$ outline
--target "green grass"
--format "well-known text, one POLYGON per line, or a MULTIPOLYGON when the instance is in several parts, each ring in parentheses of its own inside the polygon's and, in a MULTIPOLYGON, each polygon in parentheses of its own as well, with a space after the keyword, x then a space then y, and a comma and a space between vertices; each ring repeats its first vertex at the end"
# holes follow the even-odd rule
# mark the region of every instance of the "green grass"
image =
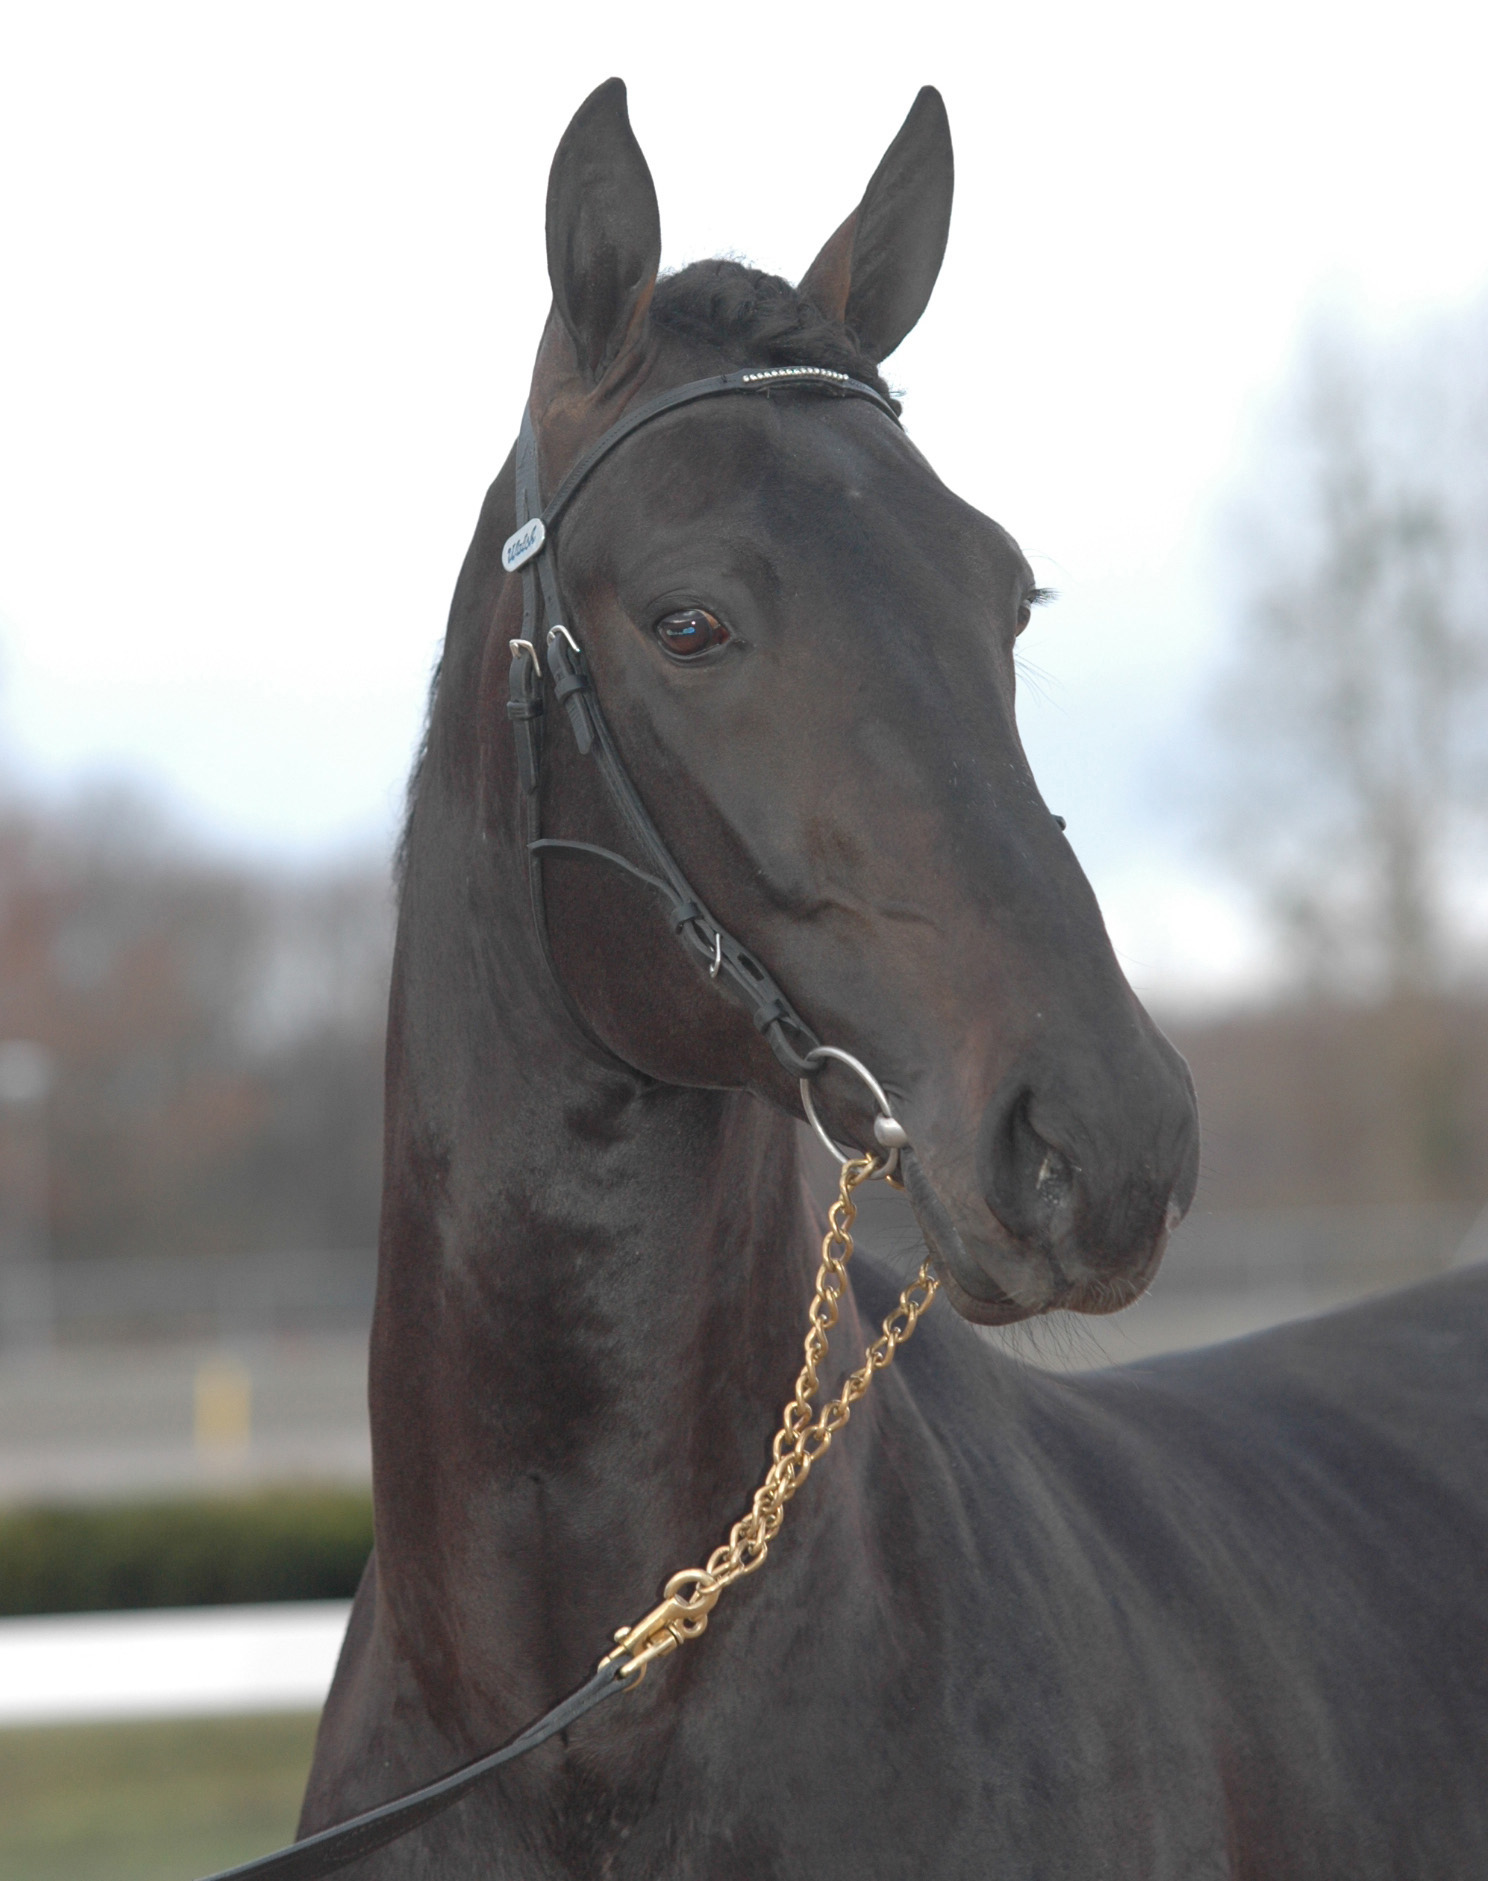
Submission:
POLYGON ((292 1837, 312 1752, 316 1717, 298 1714, 228 1719, 197 1719, 0 1730, 0 1881, 188 1881, 279 1847, 292 1837))

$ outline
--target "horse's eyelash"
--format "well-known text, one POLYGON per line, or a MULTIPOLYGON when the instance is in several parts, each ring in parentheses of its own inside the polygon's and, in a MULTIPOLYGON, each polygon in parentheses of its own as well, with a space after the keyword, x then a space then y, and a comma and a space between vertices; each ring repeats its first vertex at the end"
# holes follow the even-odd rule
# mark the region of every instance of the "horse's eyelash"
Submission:
POLYGON ((1024 605, 1031 608, 1052 604, 1058 597, 1058 591, 1052 588, 1044 587, 1034 587, 1026 592, 1024 596, 1024 605))

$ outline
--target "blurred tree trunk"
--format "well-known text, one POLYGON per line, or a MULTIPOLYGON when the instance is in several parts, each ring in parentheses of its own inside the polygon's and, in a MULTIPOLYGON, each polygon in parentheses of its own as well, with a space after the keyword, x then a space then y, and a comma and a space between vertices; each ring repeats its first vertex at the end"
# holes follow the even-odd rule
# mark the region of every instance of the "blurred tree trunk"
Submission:
POLYGON ((1351 1005, 1300 1001, 1279 1008, 1206 1020, 1171 1019, 1166 1026, 1191 1064, 1200 1094, 1205 1134, 1204 1203, 1215 1209, 1340 1205, 1460 1204, 1469 1209, 1488 1203, 1488 1001, 1455 996, 1351 1005))
MULTIPOLYGON (((52 1055, 57 1081, 48 1107, 50 1166, 46 1207, 57 1255, 227 1254, 369 1249, 374 1246, 379 1198, 382 1052, 393 914, 385 870, 349 867, 315 876, 253 868, 197 853, 135 799, 118 794, 62 809, 6 807, 0 814, 0 1039, 36 1041, 52 1055)), ((0 1216, 5 1212, 5 1169, 0 1166, 0 1216)))
POLYGON ((1218 832, 1223 852, 1269 915, 1293 985, 1313 999, 1375 1008, 1373 1075, 1388 1089, 1399 1122, 1390 1156, 1400 1162, 1392 1187, 1429 1199, 1459 1194, 1468 1180, 1462 1051, 1442 996, 1471 970, 1471 940, 1454 916, 1454 892, 1478 877, 1488 793, 1488 506, 1488 326, 1480 317, 1481 364, 1456 329, 1442 328, 1433 342, 1366 348, 1336 333, 1307 351, 1255 469, 1243 532, 1235 659, 1220 691, 1217 717, 1228 759, 1218 832))

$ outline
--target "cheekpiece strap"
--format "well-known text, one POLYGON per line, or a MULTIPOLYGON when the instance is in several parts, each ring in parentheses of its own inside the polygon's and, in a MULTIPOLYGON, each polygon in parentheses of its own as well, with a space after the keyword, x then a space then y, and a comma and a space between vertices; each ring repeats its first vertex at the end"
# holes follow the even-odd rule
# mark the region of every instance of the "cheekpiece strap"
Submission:
MULTIPOLYGON (((536 438, 529 407, 524 410, 515 456, 517 528, 503 546, 502 561, 507 573, 520 573, 523 585, 523 636, 514 642, 508 708, 516 736, 519 777, 527 799, 534 917, 545 956, 557 980, 548 939, 540 878, 540 855, 553 848, 591 856, 617 866, 659 891, 668 903, 673 931, 712 981, 745 1008, 781 1063, 793 1078, 814 1077, 823 1062, 808 1055, 821 1043, 762 964, 716 921, 678 866, 627 773, 604 718, 582 649, 561 618, 554 536, 556 522, 595 468, 625 439, 651 421, 686 405, 719 396, 803 390, 868 401, 897 424, 897 408, 875 388, 844 373, 816 367, 754 367, 691 382, 648 401, 623 417, 571 468, 546 506, 541 503, 536 438), (555 700, 563 705, 579 754, 594 757, 604 784, 647 865, 643 868, 597 845, 541 837, 539 810, 543 667, 552 678, 555 700)), ((560 980, 558 984, 571 1015, 579 1016, 560 980)))

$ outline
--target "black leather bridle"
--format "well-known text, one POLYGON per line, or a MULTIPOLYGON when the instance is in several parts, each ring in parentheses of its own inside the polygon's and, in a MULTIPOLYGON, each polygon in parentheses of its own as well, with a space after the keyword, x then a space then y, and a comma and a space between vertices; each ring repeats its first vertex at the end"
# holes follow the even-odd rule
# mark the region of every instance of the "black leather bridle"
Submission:
POLYGON ((513 640, 508 707, 516 738, 519 778, 528 808, 529 878, 534 919, 544 957, 571 1017, 587 1039, 598 1044, 561 983, 551 951, 543 896, 542 855, 556 849, 608 861, 664 897, 672 930, 692 958, 706 968, 711 982, 744 1007, 784 1068, 797 1080, 815 1076, 824 1061, 807 1056, 822 1044, 762 963, 713 917, 669 851, 624 767, 597 698, 584 653, 563 620, 554 531, 562 514, 596 468, 636 431, 673 411, 706 399, 739 394, 767 395, 784 388, 868 400, 897 424, 897 412, 886 397, 869 384, 825 367, 750 367, 685 384, 641 404, 616 423, 570 470, 546 505, 541 503, 536 441, 529 408, 524 414, 515 457, 517 529, 504 546, 501 559, 508 573, 520 570, 523 583, 523 636, 513 640), (542 731, 545 715, 543 652, 556 703, 564 707, 578 752, 593 757, 606 789, 640 852, 644 867, 596 844, 542 836, 540 798, 542 731))
MULTIPOLYGON (((513 647, 508 708, 514 728, 520 786, 527 806, 529 881, 536 932, 553 982, 580 1034, 611 1061, 615 1056, 597 1040, 568 993, 553 961, 544 906, 541 859, 546 851, 574 852, 611 863, 657 891, 666 901, 673 931, 692 957, 707 968, 712 982, 743 1005, 785 1069, 798 1080, 813 1125, 843 1161, 860 1153, 832 1146, 810 1105, 809 1081, 829 1058, 846 1064, 868 1083, 879 1109, 874 1135, 889 1153, 884 1170, 908 1140, 871 1073, 850 1055, 820 1042, 763 965, 714 919, 672 856, 623 766, 599 704, 582 650, 562 619, 553 528, 592 471, 635 431, 675 409, 718 396, 804 390, 868 400, 897 424, 896 409, 876 388, 837 371, 793 366, 748 368, 685 384, 640 405, 616 423, 569 471, 546 506, 541 503, 536 441, 529 410, 524 414, 516 451, 517 528, 502 548, 504 570, 523 575, 523 630, 513 647), (541 836, 540 794, 545 688, 539 630, 555 701, 564 708, 579 753, 593 757, 609 794, 645 860, 645 868, 600 845, 541 836)), ((208 1881, 317 1881, 385 1845, 446 1809, 492 1771, 535 1748, 605 1700, 637 1684, 622 1659, 610 1658, 583 1685, 508 1744, 419 1789, 280 1850, 210 1877, 208 1881)))

